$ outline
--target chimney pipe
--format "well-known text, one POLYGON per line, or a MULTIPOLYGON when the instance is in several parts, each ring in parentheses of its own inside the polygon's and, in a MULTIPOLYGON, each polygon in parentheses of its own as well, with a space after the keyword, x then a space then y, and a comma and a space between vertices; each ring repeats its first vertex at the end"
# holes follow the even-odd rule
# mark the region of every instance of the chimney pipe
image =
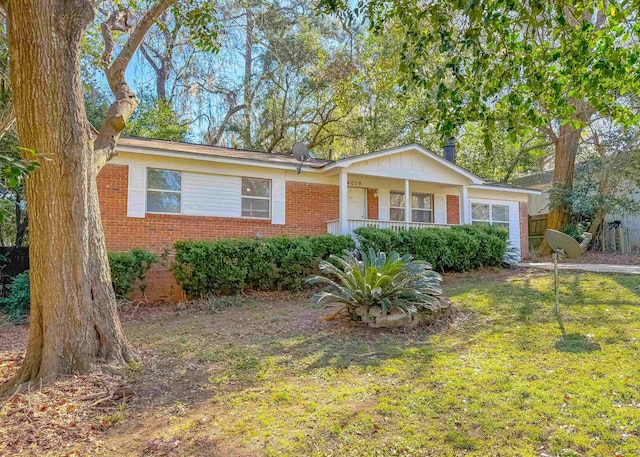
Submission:
POLYGON ((451 138, 449 138, 445 146, 444 147, 444 155, 445 159, 453 163, 455 163, 455 140, 452 136, 451 138))

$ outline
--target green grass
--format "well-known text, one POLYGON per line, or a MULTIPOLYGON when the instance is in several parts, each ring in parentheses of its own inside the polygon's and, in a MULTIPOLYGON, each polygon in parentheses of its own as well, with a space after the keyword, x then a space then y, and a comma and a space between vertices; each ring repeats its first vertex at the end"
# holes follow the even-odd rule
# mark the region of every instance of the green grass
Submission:
MULTIPOLYGON (((174 371, 175 385, 189 380, 199 386, 199 398, 191 403, 171 397, 168 402, 182 401, 189 406, 186 413, 154 432, 161 440, 179 439, 184 455, 205 455, 207 449, 218 449, 220 455, 361 456, 588 456, 640 456, 640 281, 638 277, 562 273, 562 313, 567 334, 563 339, 552 312, 553 294, 549 275, 468 275, 448 278, 444 289, 461 311, 454 325, 434 336, 423 330, 405 332, 387 332, 319 320, 328 311, 315 311, 302 302, 269 303, 226 310, 216 314, 191 316, 165 323, 131 323, 128 330, 138 344, 163 357, 164 364, 174 371)), ((114 439, 121 439, 133 429, 145 429, 145 421, 161 412, 161 403, 150 404, 120 430, 116 427, 114 439)), ((148 382, 158 382, 158 368, 147 367, 148 382)), ((141 433, 140 443, 155 437, 141 433)))

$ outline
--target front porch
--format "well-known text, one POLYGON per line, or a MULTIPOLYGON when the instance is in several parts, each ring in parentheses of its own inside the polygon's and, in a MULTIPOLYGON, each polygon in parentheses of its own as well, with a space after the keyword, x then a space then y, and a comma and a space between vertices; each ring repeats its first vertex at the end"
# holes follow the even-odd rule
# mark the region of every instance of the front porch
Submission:
POLYGON ((346 232, 342 232, 341 227, 341 222, 338 218, 327 222, 327 233, 334 235, 338 235, 343 234, 348 235, 352 235, 356 229, 363 227, 398 230, 405 230, 419 228, 448 228, 457 224, 440 224, 415 222, 393 221, 388 221, 372 219, 347 219, 347 227, 346 232))
POLYGON ((382 228, 397 230, 417 228, 448 228, 452 226, 468 223, 466 204, 460 202, 468 202, 467 186, 463 185, 422 180, 417 177, 401 179, 350 173, 342 169, 339 174, 339 218, 327 222, 327 233, 334 235, 352 235, 356 229, 363 227, 382 228))

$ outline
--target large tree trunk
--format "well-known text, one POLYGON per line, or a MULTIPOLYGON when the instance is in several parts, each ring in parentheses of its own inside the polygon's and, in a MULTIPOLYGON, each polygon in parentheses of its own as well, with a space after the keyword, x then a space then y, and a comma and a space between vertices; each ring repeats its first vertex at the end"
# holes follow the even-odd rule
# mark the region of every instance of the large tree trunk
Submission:
MULTIPOLYGON (((582 128, 575 128, 569 122, 560 127, 558 136, 553 141, 555 151, 554 158, 554 169, 553 184, 555 188, 571 189, 573 185, 575 163, 578 147, 580 143, 582 128)), ((567 220, 568 213, 566 206, 555 206, 550 208, 547 218, 546 225, 548 229, 560 230, 567 220)), ((551 253, 551 249, 545 241, 537 251, 542 255, 547 255, 551 253)))
POLYGON ((89 371, 95 362, 124 363, 134 359, 135 355, 123 332, 119 319, 112 287, 98 199, 96 177, 99 170, 94 154, 92 130, 85 114, 80 73, 80 38, 94 16, 90 2, 62 0, 8 0, 6 4, 11 65, 11 82, 20 144, 38 154, 40 166, 27 180, 27 200, 30 219, 30 261, 31 295, 30 337, 24 361, 13 383, 21 383, 38 379, 48 379, 62 373, 89 371))
MULTIPOLYGON (((573 128, 570 123, 560 126, 558 138, 554 141, 555 153, 554 175, 553 178, 554 186, 558 186, 565 189, 571 189, 573 185, 574 172, 576 156, 581 137, 582 128, 573 128)), ((547 219, 547 228, 558 230, 565 224, 567 216, 567 208, 563 206, 558 206, 550 209, 547 219)))

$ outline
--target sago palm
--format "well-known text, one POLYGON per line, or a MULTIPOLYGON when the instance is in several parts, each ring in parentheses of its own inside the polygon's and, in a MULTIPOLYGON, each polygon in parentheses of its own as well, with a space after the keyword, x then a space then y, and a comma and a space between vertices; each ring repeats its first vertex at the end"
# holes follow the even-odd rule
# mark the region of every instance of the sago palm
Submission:
POLYGON ((440 286, 441 278, 439 274, 433 271, 429 263, 414 260, 410 254, 400 256, 397 252, 385 253, 370 249, 366 251, 346 252, 341 256, 331 255, 328 261, 320 262, 320 270, 325 274, 306 278, 309 284, 325 284, 328 288, 312 297, 316 303, 342 303, 354 319, 356 317, 355 308, 379 306, 385 315, 395 306, 404 312, 412 315, 423 309, 435 311, 439 309, 439 298, 442 293, 440 286))

